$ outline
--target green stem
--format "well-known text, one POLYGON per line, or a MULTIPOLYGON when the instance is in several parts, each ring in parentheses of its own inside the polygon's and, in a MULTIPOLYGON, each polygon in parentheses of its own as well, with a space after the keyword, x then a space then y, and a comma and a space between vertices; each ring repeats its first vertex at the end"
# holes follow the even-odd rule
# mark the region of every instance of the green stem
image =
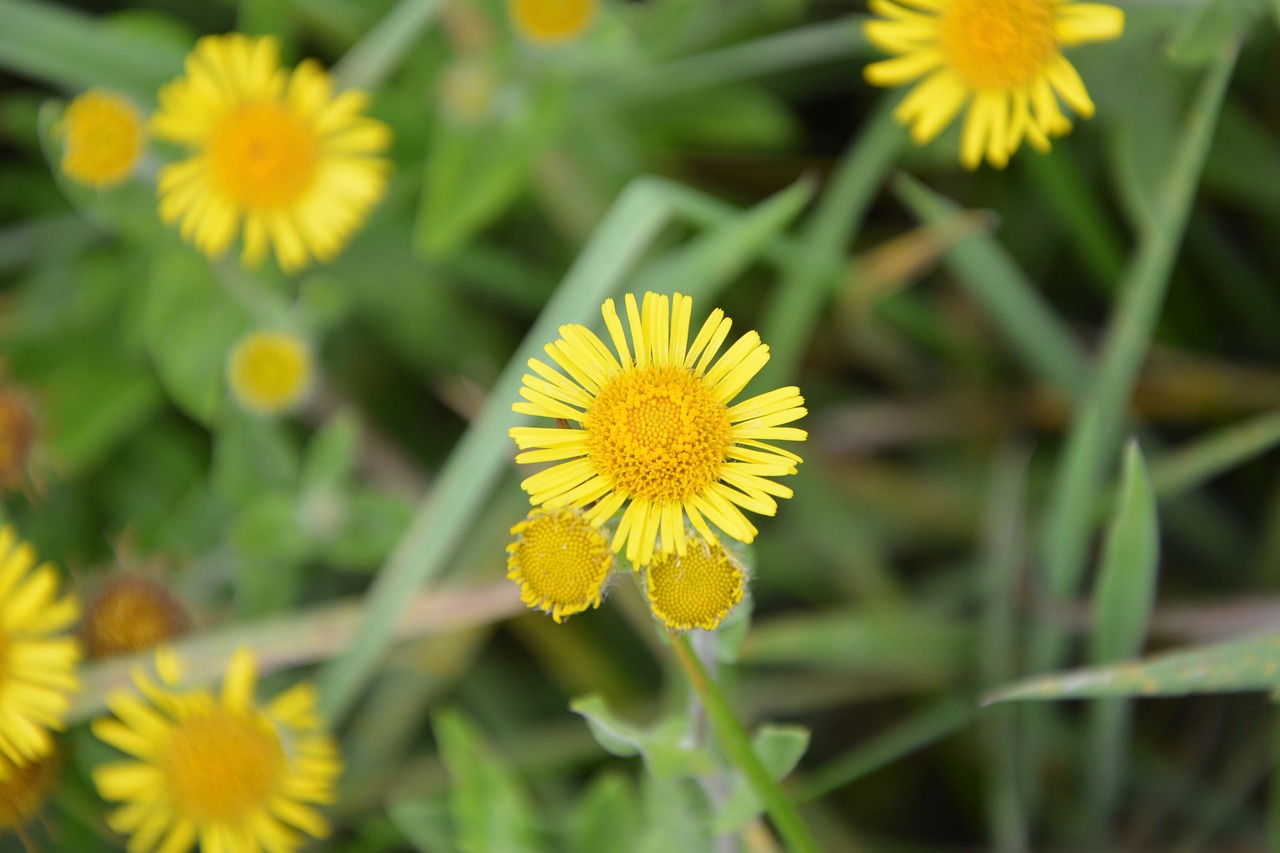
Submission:
POLYGON ((700 698, 726 755, 734 766, 744 775, 772 819, 780 835, 794 853, 817 853, 820 849, 792 803, 781 790, 759 759, 743 726, 738 720, 721 692, 691 648, 687 635, 668 631, 672 647, 690 685, 700 698))

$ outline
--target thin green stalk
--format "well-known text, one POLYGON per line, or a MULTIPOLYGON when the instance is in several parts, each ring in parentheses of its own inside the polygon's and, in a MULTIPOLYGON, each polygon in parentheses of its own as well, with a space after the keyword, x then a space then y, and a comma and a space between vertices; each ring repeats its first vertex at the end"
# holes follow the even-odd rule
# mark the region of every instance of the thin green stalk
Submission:
POLYGON ((669 632, 671 645, 690 685, 701 700, 726 756, 745 777, 765 807, 780 835, 794 853, 817 853, 820 849, 794 806, 770 775, 755 752, 745 728, 737 719, 725 698, 692 649, 687 635, 669 632))
POLYGON ((443 4, 442 0, 403 0, 372 27, 366 35, 350 49, 334 67, 333 74, 344 86, 366 89, 376 88, 393 73, 433 22, 438 11, 443 4))

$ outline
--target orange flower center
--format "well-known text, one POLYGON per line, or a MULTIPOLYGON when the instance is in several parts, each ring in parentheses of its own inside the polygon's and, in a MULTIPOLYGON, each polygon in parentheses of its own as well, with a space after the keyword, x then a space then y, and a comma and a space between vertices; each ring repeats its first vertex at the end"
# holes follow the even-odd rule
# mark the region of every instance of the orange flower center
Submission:
POLYGON ((181 723, 172 734, 160 763, 170 795, 182 812, 199 821, 222 821, 239 819, 256 809, 266 809, 279 787, 287 760, 279 739, 267 721, 250 715, 217 708, 181 723))
POLYGON ((1028 85, 1044 72, 1060 49, 1055 28, 1056 18, 1052 0, 953 0, 944 7, 941 18, 941 44, 949 66, 969 86, 978 90, 1010 90, 1028 85))
POLYGON ((296 202, 311 186, 316 175, 320 141, 313 126, 286 106, 274 103, 245 103, 230 112, 214 127, 207 149, 211 177, 215 185, 240 205, 255 210, 268 210, 286 207, 296 202))
POLYGON ((726 410, 702 379, 684 367, 647 367, 626 370, 603 387, 584 419, 590 459, 598 471, 613 483, 614 488, 635 498, 659 502, 683 502, 706 489, 720 477, 730 436, 730 421, 726 410))

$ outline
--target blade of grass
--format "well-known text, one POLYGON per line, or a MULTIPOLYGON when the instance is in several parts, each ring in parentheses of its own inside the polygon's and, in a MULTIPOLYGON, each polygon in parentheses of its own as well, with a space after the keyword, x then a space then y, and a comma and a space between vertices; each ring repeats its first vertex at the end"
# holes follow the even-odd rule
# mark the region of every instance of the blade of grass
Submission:
POLYGON ((814 213, 806 224, 801 240, 801 254, 797 262, 790 266, 775 289, 764 314, 767 319, 762 337, 771 346, 772 360, 761 373, 761 383, 773 386, 793 381, 806 342, 822 311, 841 284, 847 257, 847 245, 860 226, 870 204, 900 150, 905 134, 892 118, 892 102, 884 99, 858 138, 844 153, 814 213))
MULTIPOLYGON (((1096 666, 1133 657, 1140 652, 1151 617, 1159 559, 1159 537, 1154 495, 1137 442, 1131 441, 1126 450, 1117 506, 1102 553, 1093 601, 1095 622, 1090 645, 1090 659, 1096 666)), ((1116 805, 1126 771, 1124 759, 1127 754, 1132 706, 1127 699, 1103 699, 1091 705, 1089 722, 1091 749, 1086 796, 1092 845, 1098 850, 1106 846, 1106 829, 1116 805)))
POLYGON ((1226 427, 1206 437, 1197 439, 1165 455, 1151 465, 1151 482, 1157 497, 1163 500, 1192 491, 1215 477, 1267 452, 1280 444, 1280 411, 1257 417, 1244 422, 1226 427))
POLYGON ((402 0, 352 46, 334 67, 332 73, 341 86, 368 90, 375 88, 388 79, 428 29, 442 5, 444 0, 402 0))

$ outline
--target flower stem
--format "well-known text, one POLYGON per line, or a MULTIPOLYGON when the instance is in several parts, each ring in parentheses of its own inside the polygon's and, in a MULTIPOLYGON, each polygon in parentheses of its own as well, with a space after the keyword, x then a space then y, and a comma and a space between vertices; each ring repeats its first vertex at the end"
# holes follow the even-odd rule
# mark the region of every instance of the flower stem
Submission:
POLYGON ((692 649, 687 636, 676 632, 668 632, 676 656, 691 686, 700 698, 727 757, 745 777, 765 807, 777 830, 793 853, 817 853, 820 849, 792 803, 785 795, 761 762, 753 747, 746 731, 734 714, 725 698, 692 649))

